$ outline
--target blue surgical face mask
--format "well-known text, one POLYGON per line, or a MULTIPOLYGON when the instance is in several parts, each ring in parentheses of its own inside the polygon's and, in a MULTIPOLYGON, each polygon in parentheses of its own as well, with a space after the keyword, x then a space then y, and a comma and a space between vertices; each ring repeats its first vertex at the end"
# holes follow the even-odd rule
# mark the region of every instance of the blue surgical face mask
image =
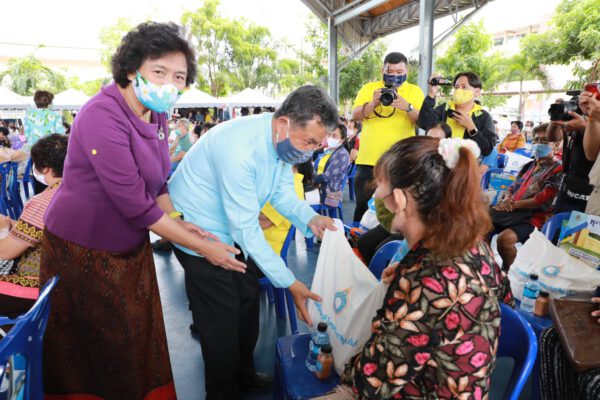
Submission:
POLYGON ((396 88, 403 84, 406 80, 407 79, 407 75, 406 74, 402 75, 396 75, 383 73, 383 80, 386 85, 391 85, 396 88))
POLYGON ((542 158, 546 157, 551 153, 552 149, 552 148, 549 144, 537 143, 532 146, 532 148, 535 158, 542 158))
POLYGON ((276 137, 277 142, 275 147, 278 155, 283 161, 289 164, 294 165, 303 163, 309 160, 312 156, 314 151, 308 150, 303 151, 298 149, 293 146, 289 137, 290 122, 288 118, 287 124, 287 128, 286 137, 283 141, 279 142, 279 130, 276 137))
POLYGON ((159 85, 153 83, 144 78, 138 71, 132 83, 135 94, 139 101, 147 108, 156 112, 161 113, 165 112, 172 108, 183 93, 183 91, 178 89, 175 85, 171 84, 159 85))

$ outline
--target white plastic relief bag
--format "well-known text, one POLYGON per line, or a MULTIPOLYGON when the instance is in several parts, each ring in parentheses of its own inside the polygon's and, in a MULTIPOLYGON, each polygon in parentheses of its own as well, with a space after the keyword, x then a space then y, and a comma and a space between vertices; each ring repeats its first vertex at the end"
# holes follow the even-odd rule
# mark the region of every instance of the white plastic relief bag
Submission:
POLYGON ((596 287, 600 285, 600 272, 570 255, 562 249, 555 246, 539 231, 535 230, 530 237, 518 251, 516 260, 510 268, 508 275, 514 297, 522 301, 523 287, 530 274, 538 274, 541 290, 548 292, 552 298, 567 296, 572 296, 590 299, 596 287))
POLYGON ((327 322, 328 332, 333 350, 334 365, 337 372, 341 374, 346 363, 355 355, 361 351, 363 346, 371 334, 371 322, 375 315, 377 310, 382 306, 388 285, 378 281, 375 277, 353 252, 344 235, 342 230, 336 231, 325 231, 312 284, 311 291, 322 296, 322 303, 309 301, 309 313, 314 325, 321 321, 327 322))

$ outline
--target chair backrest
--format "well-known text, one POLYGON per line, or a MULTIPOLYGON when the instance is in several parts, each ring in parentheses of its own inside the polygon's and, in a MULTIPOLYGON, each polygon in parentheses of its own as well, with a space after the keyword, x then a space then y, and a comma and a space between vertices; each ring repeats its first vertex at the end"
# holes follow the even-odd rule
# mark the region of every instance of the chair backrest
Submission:
POLYGON ((22 181, 25 182, 30 182, 31 180, 32 161, 32 158, 29 158, 29 160, 27 162, 22 181))
POLYGON ((508 156, 505 154, 498 154, 497 161, 498 168, 504 169, 503 168, 505 167, 508 160, 508 156))
POLYGON ((378 280, 380 280, 383 271, 389 264, 394 255, 397 253, 401 246, 402 240, 393 240, 383 245, 376 253, 371 260, 369 265, 369 269, 378 280))
POLYGON ((296 230, 294 226, 292 225, 289 230, 283 245, 280 253, 280 257, 283 259, 287 266, 287 255, 290 244, 293 239, 295 235, 296 230))
POLYGON ((483 190, 488 189, 491 174, 494 173, 503 173, 503 170, 499 168, 489 168, 483 175, 481 181, 481 186, 483 190))
POLYGON ((555 236, 559 232, 562 227, 564 221, 569 219, 571 215, 571 212, 564 212, 553 215, 550 219, 546 221, 542 228, 541 232, 551 241, 553 241, 555 236))
POLYGON ((519 148, 515 150, 514 153, 525 156, 531 158, 532 156, 532 155, 531 151, 530 151, 525 148, 519 148))
POLYGON ((26 359, 25 369, 26 373, 24 399, 43 399, 42 374, 42 345, 50 308, 50 295, 59 278, 54 276, 44 285, 36 302, 28 312, 13 320, 0 316, 0 325, 14 324, 14 326, 0 342, 0 383, 6 371, 4 369, 12 355, 18 355, 26 359))
POLYGON ((518 400, 521 392, 533 368, 538 350, 537 340, 532 327, 519 313, 503 303, 500 304, 501 314, 501 321, 499 343, 497 356, 511 358, 514 360, 514 364, 504 398, 511 400, 518 400))

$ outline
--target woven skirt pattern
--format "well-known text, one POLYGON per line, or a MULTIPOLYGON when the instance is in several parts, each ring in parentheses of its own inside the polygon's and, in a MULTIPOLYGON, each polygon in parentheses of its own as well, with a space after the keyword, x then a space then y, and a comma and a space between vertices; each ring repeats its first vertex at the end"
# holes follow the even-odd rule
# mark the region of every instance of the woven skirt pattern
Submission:
POLYGON ((136 249, 126 253, 115 253, 85 248, 55 236, 46 230, 43 241, 40 277, 41 286, 53 276, 59 275, 60 279, 51 297, 51 309, 44 341, 44 386, 47 399, 128 399, 133 400, 176 399, 160 299, 151 247, 148 240, 136 249))

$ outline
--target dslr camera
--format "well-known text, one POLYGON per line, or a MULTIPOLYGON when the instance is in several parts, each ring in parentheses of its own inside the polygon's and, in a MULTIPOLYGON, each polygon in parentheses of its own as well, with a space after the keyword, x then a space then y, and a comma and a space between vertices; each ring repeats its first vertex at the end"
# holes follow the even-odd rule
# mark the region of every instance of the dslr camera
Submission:
POLYGON ((572 98, 562 103, 554 104, 550 105, 548 112, 551 121, 568 121, 573 119, 573 117, 567 113, 574 112, 578 114, 583 114, 579 106, 579 96, 582 92, 579 90, 572 90, 565 93, 572 98))
POLYGON ((387 79, 384 83, 385 87, 381 89, 381 93, 380 100, 381 104, 385 106, 390 106, 397 97, 398 97, 397 92, 392 81, 387 81, 387 79))

